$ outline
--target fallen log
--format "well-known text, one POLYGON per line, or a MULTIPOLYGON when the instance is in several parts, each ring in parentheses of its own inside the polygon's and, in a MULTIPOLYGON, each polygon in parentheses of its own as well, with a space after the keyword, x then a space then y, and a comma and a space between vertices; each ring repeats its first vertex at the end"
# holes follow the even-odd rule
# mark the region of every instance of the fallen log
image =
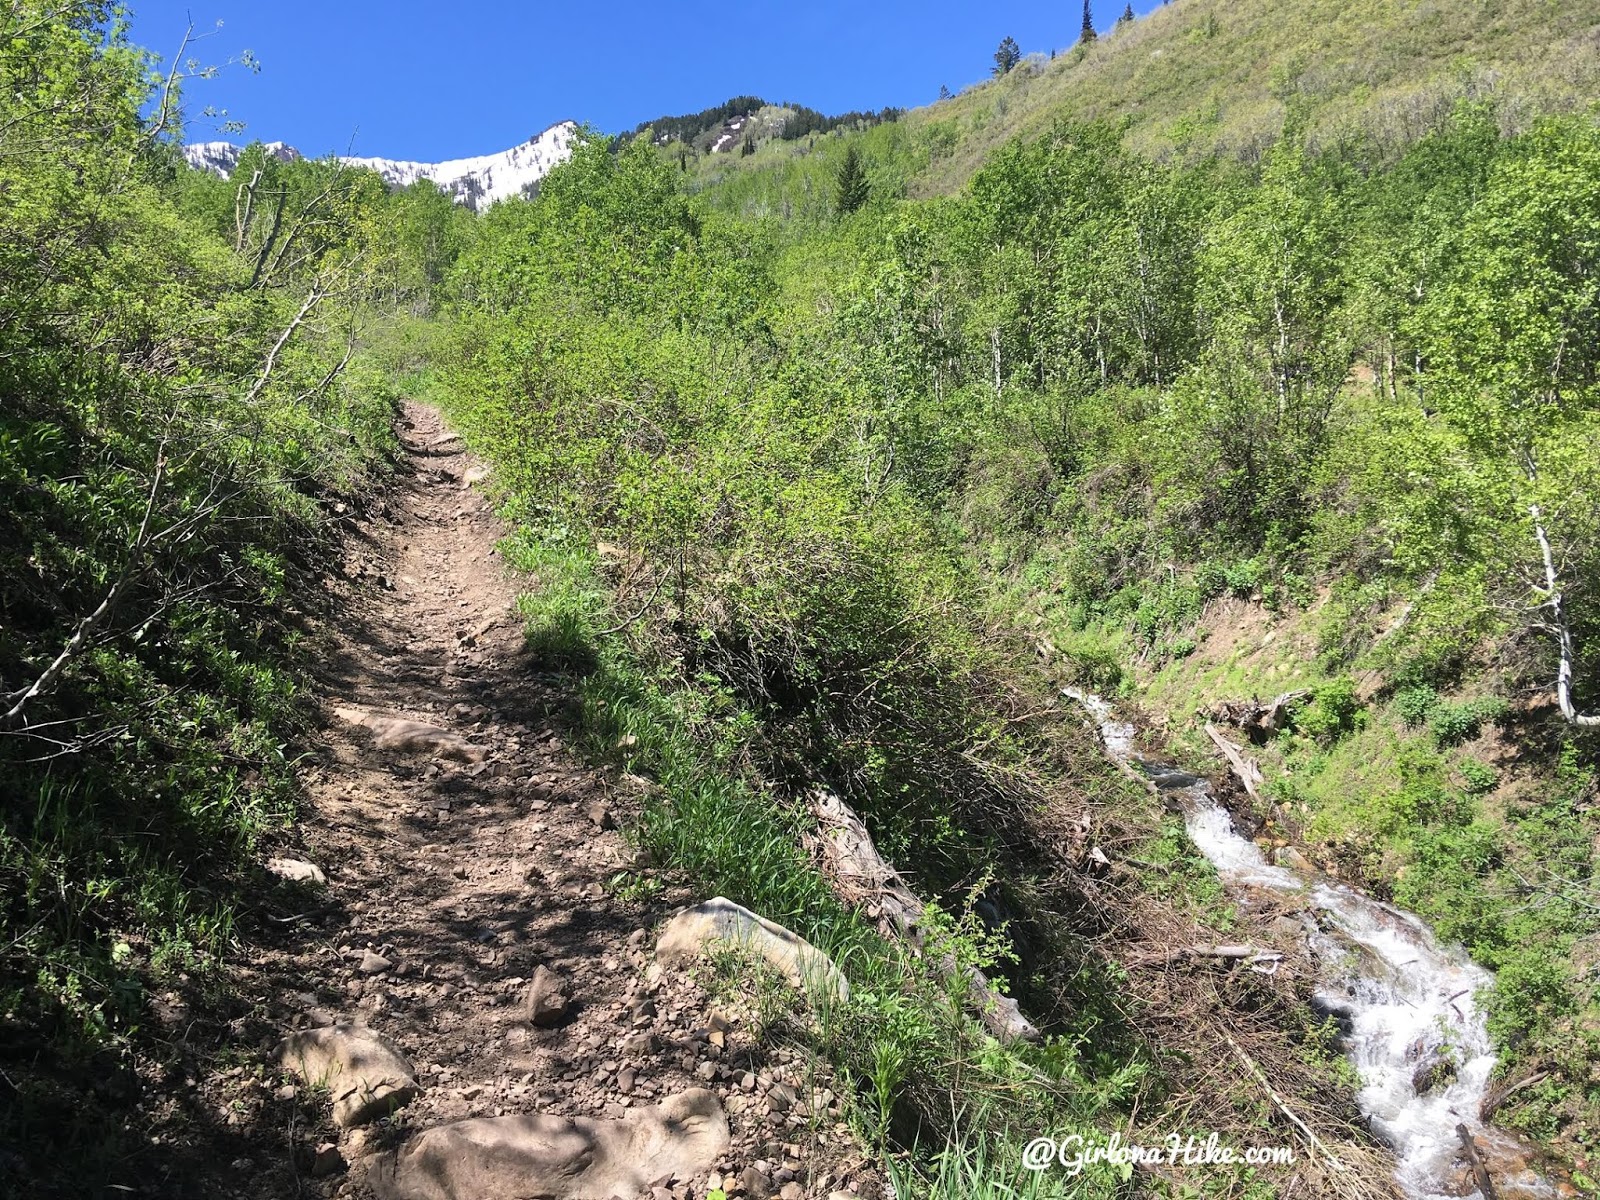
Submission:
POLYGON ((1285 958, 1281 952, 1247 945, 1195 945, 1179 947, 1132 956, 1124 960, 1125 966, 1136 967, 1171 965, 1191 959, 1207 959, 1231 962, 1242 962, 1260 974, 1276 974, 1277 965, 1285 958))
MULTIPOLYGON (((811 839, 837 894, 847 903, 861 907, 884 934, 906 941, 920 951, 925 943, 923 924, 925 905, 909 888, 896 869, 882 858, 861 819, 834 793, 819 790, 812 793, 810 806, 819 826, 819 835, 811 839)), ((1016 1001, 998 992, 982 971, 969 966, 965 970, 969 1001, 987 1029, 1002 1041, 1039 1040, 1039 1030, 1023 1016, 1016 1001)), ((950 954, 934 965, 948 978, 963 970, 950 954)))
POLYGON ((1253 741, 1264 741, 1268 736, 1288 727, 1291 707, 1312 696, 1310 690, 1300 689, 1280 694, 1265 704, 1256 696, 1248 700, 1221 701, 1213 706, 1208 714, 1211 720, 1235 726, 1245 731, 1253 741))
POLYGON ((1484 1200, 1498 1200, 1498 1196, 1485 1160, 1466 1124, 1457 1124, 1455 1131, 1462 1144, 1469 1165, 1473 1173, 1477 1187, 1484 1200))
POLYGON ((1235 746, 1223 736, 1214 724, 1207 722, 1206 732, 1227 760, 1234 774, 1240 781, 1252 799, 1260 799, 1259 790, 1263 781, 1262 773, 1258 764, 1252 759, 1245 757, 1239 748, 1235 746))

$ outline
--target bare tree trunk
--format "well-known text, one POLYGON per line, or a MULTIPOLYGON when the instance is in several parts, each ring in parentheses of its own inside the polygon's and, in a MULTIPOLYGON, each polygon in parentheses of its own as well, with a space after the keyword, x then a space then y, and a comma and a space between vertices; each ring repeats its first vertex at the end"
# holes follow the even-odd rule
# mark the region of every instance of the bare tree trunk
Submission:
POLYGON ((235 253, 242 252, 249 228, 252 223, 256 196, 262 173, 261 168, 256 168, 249 182, 240 184, 236 192, 235 211, 236 228, 235 253))
POLYGON ((1576 652, 1574 642, 1563 605, 1563 596, 1540 506, 1530 505, 1535 533, 1541 551, 1545 582, 1543 607, 1550 612, 1552 629, 1558 641, 1559 659, 1556 691, 1560 711, 1568 724, 1582 728, 1600 728, 1600 714, 1579 714, 1572 699, 1576 652))

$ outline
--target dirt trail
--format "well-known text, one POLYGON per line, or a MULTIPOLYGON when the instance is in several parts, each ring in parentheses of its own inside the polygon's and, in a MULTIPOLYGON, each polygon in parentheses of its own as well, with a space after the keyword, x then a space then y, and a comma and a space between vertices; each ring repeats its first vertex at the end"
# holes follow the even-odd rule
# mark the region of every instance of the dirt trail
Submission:
MULTIPOLYGON (((563 715, 572 711, 572 681, 529 656, 514 607, 518 589, 494 549, 503 528, 474 482, 484 475, 429 408, 409 404, 400 425, 405 458, 398 486, 348 540, 343 578, 329 579, 339 617, 323 637, 321 679, 328 722, 307 780, 300 845, 276 851, 325 871, 327 886, 285 885, 263 918, 272 942, 256 943, 240 972, 259 1005, 233 1025, 242 1064, 205 1084, 210 1102, 252 1152, 217 1169, 220 1196, 370 1195, 360 1164, 365 1151, 454 1119, 527 1113, 612 1118, 690 1087, 709 1088, 727 1109, 733 1146, 714 1172, 733 1195, 826 1196, 838 1188, 873 1196, 879 1187, 828 1099, 801 1054, 758 1042, 734 1003, 704 991, 705 972, 663 971, 650 961, 656 926, 678 908, 707 898, 669 884, 651 901, 619 897, 607 884, 634 866, 633 878, 651 878, 615 827, 629 819, 633 792, 581 764, 568 748, 563 715), (283 1033, 338 1022, 364 1024, 393 1040, 417 1069, 419 1097, 379 1126, 339 1133, 328 1119, 328 1102, 262 1065, 283 1033), (573 1005, 565 1021, 544 1029, 528 1020, 525 995, 539 967, 555 972, 573 1005), (386 717, 439 727, 460 740, 404 749, 386 717), (811 1106, 767 1102, 781 1081, 814 1098, 811 1106)), ((699 1196, 717 1179, 671 1180, 657 1198, 699 1196)))

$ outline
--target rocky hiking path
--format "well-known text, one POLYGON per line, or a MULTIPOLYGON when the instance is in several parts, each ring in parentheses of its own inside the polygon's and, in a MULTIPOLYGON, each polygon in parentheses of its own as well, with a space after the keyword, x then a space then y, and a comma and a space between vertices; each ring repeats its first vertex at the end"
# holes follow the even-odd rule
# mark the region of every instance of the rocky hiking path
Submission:
MULTIPOLYGON (((487 475, 429 408, 409 403, 400 421, 404 460, 397 485, 350 534, 342 574, 328 579, 338 617, 321 633, 325 728, 304 776, 307 798, 294 849, 279 849, 268 868, 284 881, 238 974, 258 1005, 231 1025, 236 1065, 199 1085, 239 1158, 212 1164, 206 1195, 377 1197, 381 1200, 492 1200, 500 1196, 698 1198, 719 1187, 730 1195, 877 1199, 883 1182, 842 1123, 833 1082, 805 1055, 762 1040, 756 1022, 682 946, 727 928, 725 917, 672 915, 709 899, 667 879, 651 901, 607 887, 623 872, 653 879, 617 828, 630 819, 637 791, 581 763, 566 744, 573 682, 527 652, 515 606, 518 587, 494 548, 504 529, 477 486, 487 475)), ((780 966, 796 952, 780 932, 767 954, 780 966)))

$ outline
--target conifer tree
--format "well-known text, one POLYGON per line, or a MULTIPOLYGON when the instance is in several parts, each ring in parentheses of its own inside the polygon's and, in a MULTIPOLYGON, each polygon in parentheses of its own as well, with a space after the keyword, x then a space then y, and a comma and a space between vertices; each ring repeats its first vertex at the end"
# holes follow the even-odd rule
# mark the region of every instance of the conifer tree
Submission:
POLYGON ((1080 39, 1080 44, 1096 41, 1098 36, 1094 26, 1092 13, 1091 0, 1084 0, 1083 11, 1083 21, 1080 39))
POLYGON ((870 185, 857 147, 853 143, 847 147, 845 157, 839 169, 836 180, 835 210, 837 215, 846 216, 856 212, 865 205, 870 195, 870 185))
POLYGON ((1135 19, 1135 15, 1131 3, 1125 6, 1124 12, 1118 20, 1116 24, 1118 29, 1131 25, 1135 19))
POLYGON ((1008 36, 1001 43, 994 56, 995 65, 993 73, 997 76, 1007 75, 1021 60, 1022 56, 1019 46, 1012 37, 1008 36))

